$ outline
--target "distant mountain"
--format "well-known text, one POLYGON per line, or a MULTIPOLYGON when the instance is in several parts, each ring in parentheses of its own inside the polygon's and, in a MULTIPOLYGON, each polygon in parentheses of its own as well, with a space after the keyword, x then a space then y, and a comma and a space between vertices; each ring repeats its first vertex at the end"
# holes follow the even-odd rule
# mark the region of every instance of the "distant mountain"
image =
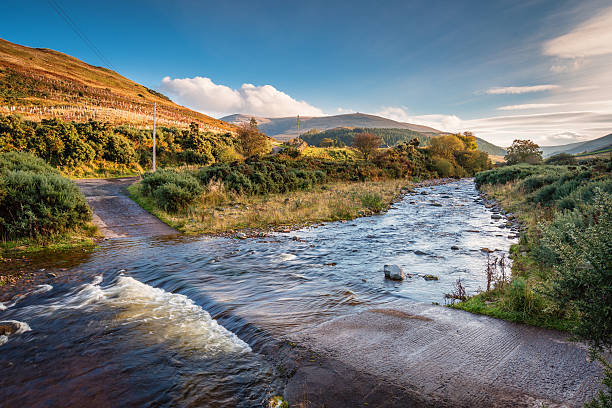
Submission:
MULTIPOLYGON (((415 124, 400 122, 369 114, 357 113, 352 114, 347 114, 319 117, 300 117, 300 133, 304 133, 310 130, 315 129, 322 131, 330 129, 342 127, 351 128, 368 128, 407 129, 426 134, 440 134, 445 132, 429 127, 415 124)), ((285 141, 297 137, 297 118, 293 117, 273 118, 255 117, 261 130, 268 135, 278 140, 285 141)), ((237 124, 248 122, 252 116, 243 114, 233 114, 220 119, 233 124, 237 124)))
POLYGON ((543 152, 543 157, 548 157, 560 153, 577 154, 585 152, 591 152, 607 148, 608 147, 612 147, 612 133, 605 136, 589 141, 556 146, 541 146, 540 148, 543 152))
MULTIPOLYGON (((357 113, 322 117, 300 117, 300 131, 302 135, 314 129, 320 131, 321 137, 309 137, 316 146, 323 137, 337 138, 341 135, 350 133, 354 129, 380 129, 380 134, 390 145, 416 137, 424 144, 428 143, 430 137, 446 133, 436 129, 422 125, 400 122, 369 114, 357 113), (397 130, 406 130, 405 134, 397 130)), ((297 117, 271 118, 255 117, 261 130, 268 135, 278 140, 285 141, 297 137, 297 117)), ((479 149, 493 155, 502 156, 506 153, 504 149, 477 137, 477 142, 479 149)), ((249 121, 252 116, 243 114, 234 114, 220 119, 227 122, 238 125, 249 121)))
POLYGON ((92 119, 110 122, 114 124, 129 124, 139 126, 149 126, 152 118, 153 102, 157 104, 156 113, 159 125, 186 127, 192 122, 198 123, 200 128, 216 132, 224 132, 236 130, 235 126, 176 104, 163 94, 132 81, 109 69, 90 65, 80 60, 57 51, 47 49, 26 47, 0 39, 0 114, 17 113, 27 118, 38 120, 42 118, 58 117, 64 120, 85 121, 92 119))

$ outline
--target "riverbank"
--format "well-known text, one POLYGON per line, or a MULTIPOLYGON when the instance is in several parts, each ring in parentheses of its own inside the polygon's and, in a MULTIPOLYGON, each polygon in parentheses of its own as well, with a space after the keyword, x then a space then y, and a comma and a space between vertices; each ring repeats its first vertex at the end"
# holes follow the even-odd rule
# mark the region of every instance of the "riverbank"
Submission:
POLYGON ((612 183, 610 162, 601 161, 579 166, 510 166, 479 174, 475 180, 487 200, 494 200, 503 214, 523 225, 519 243, 511 247, 512 273, 505 280, 494 275, 492 289, 453 305, 459 309, 527 324, 570 331, 588 339, 597 339, 605 344, 611 339, 609 272, 610 258, 610 237, 608 225, 610 221, 610 194, 612 183))
POLYGON ((173 228, 185 234, 205 234, 217 236, 234 236, 238 238, 259 237, 267 235, 270 231, 287 232, 324 222, 345 221, 386 211, 389 207, 415 188, 445 184, 456 179, 444 178, 412 183, 404 179, 395 179, 380 181, 352 182, 339 182, 316 186, 307 191, 294 191, 286 193, 261 196, 233 195, 229 196, 215 191, 207 191, 201 200, 186 210, 173 213, 165 211, 158 206, 153 198, 143 194, 140 184, 134 184, 128 188, 131 198, 146 210, 173 228))

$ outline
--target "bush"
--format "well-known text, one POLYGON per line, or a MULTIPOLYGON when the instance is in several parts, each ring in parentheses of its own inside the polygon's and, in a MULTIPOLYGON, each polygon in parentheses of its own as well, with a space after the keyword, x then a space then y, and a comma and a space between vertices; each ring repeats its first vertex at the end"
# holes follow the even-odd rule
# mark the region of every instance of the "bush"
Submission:
POLYGON ((38 173, 59 174, 59 171, 53 167, 48 165, 44 160, 29 153, 17 152, 8 152, 0 153, 0 175, 9 171, 29 171, 38 173))
POLYGON ((439 176, 442 177, 446 178, 447 177, 451 177, 455 175, 454 167, 452 163, 449 161, 445 159, 440 158, 438 159, 434 159, 434 167, 439 176))
POLYGON ((482 172, 476 175, 474 180, 477 185, 488 184, 505 184, 509 182, 524 179, 534 174, 538 174, 543 171, 541 167, 537 166, 521 164, 521 165, 506 166, 482 172))
POLYGON ((154 173, 149 173, 145 174, 141 183, 143 193, 156 199, 159 206, 169 212, 176 212, 187 207, 195 201, 203 192, 203 188, 195 177, 188 173, 168 170, 160 170, 154 173))
POLYGON ((295 163, 290 163, 294 166, 270 160, 253 160, 240 163, 235 163, 231 166, 226 164, 211 166, 198 171, 196 176, 203 185, 207 185, 212 180, 222 181, 228 190, 236 193, 249 195, 279 193, 298 190, 307 190, 326 180, 326 174, 321 171, 298 168, 295 163))
POLYGON ((38 238, 64 232, 78 227, 91 218, 91 212, 83 195, 74 183, 59 174, 56 170, 28 153, 0 153, 0 234, 3 239, 15 239, 27 237, 38 238))
POLYGON ((565 153, 560 153, 552 156, 545 160, 545 164, 554 165, 572 165, 576 164, 576 160, 575 157, 569 154, 565 153))
POLYGON ((385 207, 385 203, 380 195, 376 193, 365 193, 360 198, 363 206, 374 212, 378 212, 382 211, 385 207))
POLYGON ((582 206, 574 211, 560 214, 552 224, 542 226, 544 233, 543 243, 554 253, 558 260, 555 264, 556 274, 552 281, 551 298, 564 307, 571 303, 581 315, 574 332, 583 339, 590 341, 593 346, 610 348, 612 344, 612 239, 612 194, 596 190, 596 197, 592 204, 582 206))

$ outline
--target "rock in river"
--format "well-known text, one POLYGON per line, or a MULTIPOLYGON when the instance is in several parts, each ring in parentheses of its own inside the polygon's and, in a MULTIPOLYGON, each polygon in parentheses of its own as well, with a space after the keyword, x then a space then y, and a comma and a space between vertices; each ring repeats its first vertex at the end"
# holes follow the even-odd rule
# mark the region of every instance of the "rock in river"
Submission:
POLYGON ((451 250, 459 250, 460 248, 460 247, 456 245, 452 245, 454 246, 451 246, 451 250))
POLYGON ((384 265, 384 270, 385 278, 393 280, 401 280, 405 279, 405 274, 401 267, 397 265, 393 264, 389 265, 384 265))
POLYGON ((429 274, 427 274, 423 276, 424 279, 428 281, 435 280, 436 282, 439 278, 437 276, 429 274))

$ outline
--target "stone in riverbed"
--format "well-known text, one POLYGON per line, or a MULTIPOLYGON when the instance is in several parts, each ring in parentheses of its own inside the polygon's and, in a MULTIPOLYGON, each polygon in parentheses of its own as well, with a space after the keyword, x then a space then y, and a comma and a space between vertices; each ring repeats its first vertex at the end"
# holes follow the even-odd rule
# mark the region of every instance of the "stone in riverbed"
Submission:
POLYGON ((419 255, 428 255, 427 253, 419 250, 415 250, 414 253, 414 254, 419 255))
POLYGON ((451 246, 451 250, 459 250, 460 248, 460 247, 456 245, 452 245, 454 246, 451 246))
POLYGON ((428 281, 435 280, 436 282, 439 278, 437 276, 429 274, 427 274, 423 276, 424 279, 428 281))
POLYGON ((402 268, 397 265, 393 264, 389 265, 384 265, 384 271, 385 277, 386 279, 397 280, 404 280, 406 276, 402 268))
POLYGON ((494 219, 501 219, 502 217, 502 216, 498 214, 495 214, 491 215, 491 218, 494 219))

